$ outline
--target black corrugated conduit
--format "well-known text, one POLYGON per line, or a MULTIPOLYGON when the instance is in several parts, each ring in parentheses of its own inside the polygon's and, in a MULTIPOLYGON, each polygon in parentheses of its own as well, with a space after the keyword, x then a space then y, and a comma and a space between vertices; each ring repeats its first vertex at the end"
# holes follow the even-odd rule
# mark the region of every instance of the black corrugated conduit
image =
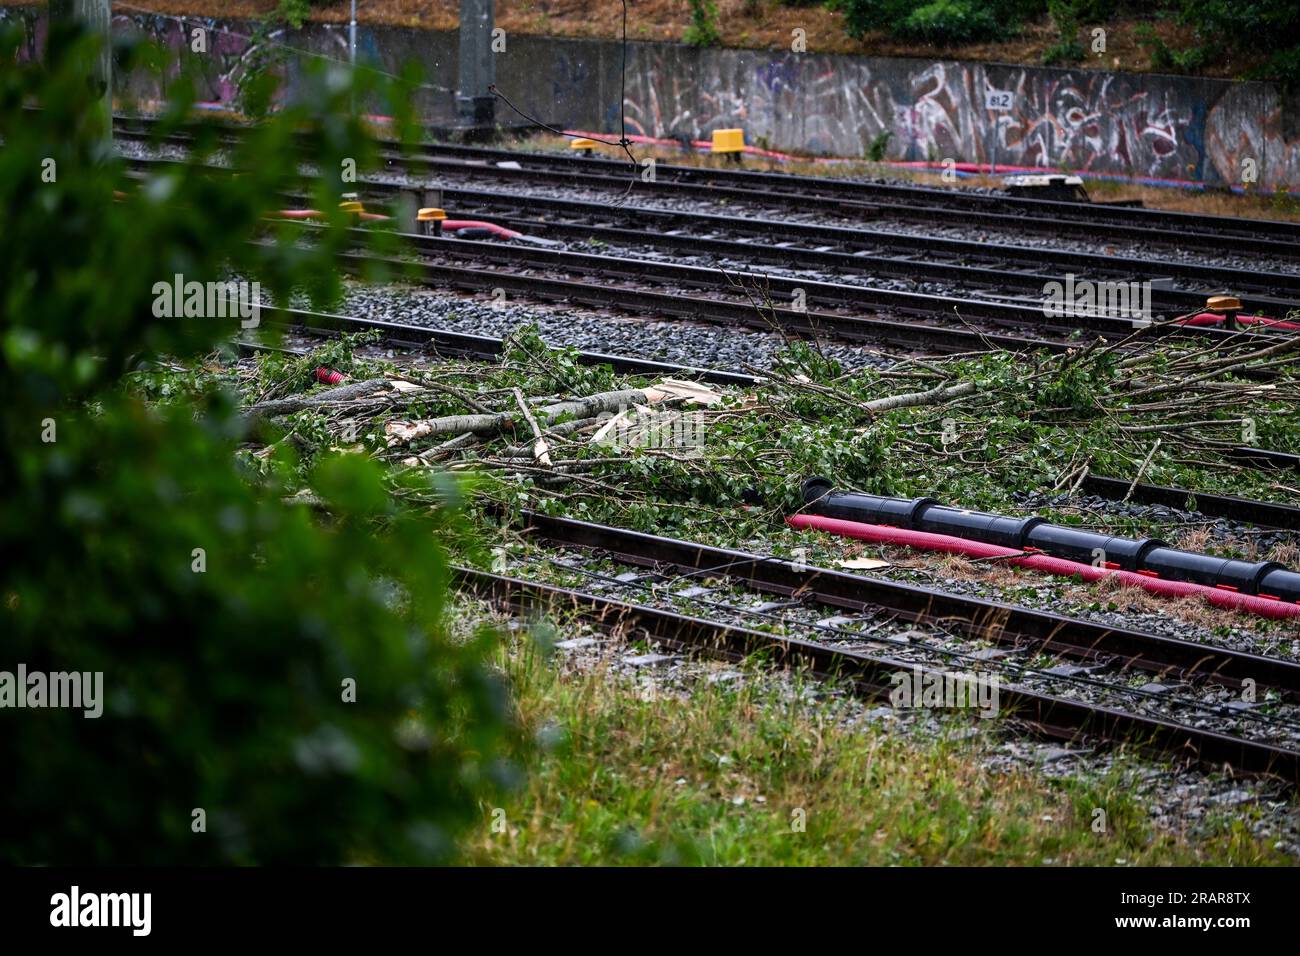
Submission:
POLYGON ((808 513, 866 524, 884 525, 955 537, 1091 564, 1101 558, 1102 567, 1194 583, 1291 602, 1300 602, 1300 574, 1274 561, 1247 562, 1174 549, 1155 538, 1132 539, 1050 523, 1039 517, 1013 518, 942 505, 932 498, 901 499, 834 490, 831 481, 818 477, 807 480, 802 488, 808 513))

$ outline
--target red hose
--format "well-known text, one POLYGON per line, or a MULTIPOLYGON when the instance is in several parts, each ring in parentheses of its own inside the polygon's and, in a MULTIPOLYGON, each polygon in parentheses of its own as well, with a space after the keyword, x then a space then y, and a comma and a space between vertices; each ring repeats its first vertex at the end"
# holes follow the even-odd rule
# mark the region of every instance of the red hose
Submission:
MULTIPOLYGON (((325 213, 314 209, 303 209, 299 210, 279 210, 270 212, 266 215, 271 218, 276 218, 296 220, 317 219, 323 219, 327 218, 325 213)), ((362 220, 387 220, 392 218, 386 215, 364 212, 355 214, 362 220)))
MULTIPOLYGON (((449 219, 442 222, 443 232, 474 228, 488 231, 502 239, 514 239, 523 237, 522 233, 490 222, 475 220, 453 220, 449 219)), ((279 210, 268 213, 268 217, 294 220, 321 219, 327 218, 322 211, 311 209, 300 210, 279 210)), ((365 212, 360 212, 359 217, 364 220, 387 220, 391 218, 384 215, 365 212)))
MULTIPOLYGON (((1300 322, 1275 319, 1263 316, 1251 315, 1237 315, 1237 322, 1242 325, 1258 325, 1268 328, 1288 330, 1300 330, 1300 322)), ((1186 326, 1216 326, 1224 323, 1226 316, 1220 313, 1208 312, 1202 312, 1180 319, 1178 324, 1186 326)))
POLYGON ((521 237, 522 233, 510 229, 490 222, 474 220, 453 220, 449 219, 442 222, 443 231, 456 231, 462 229, 474 228, 486 230, 501 238, 512 239, 521 237))
POLYGON ((1079 576, 1086 581, 1096 581, 1115 575, 1121 583, 1139 587, 1151 593, 1169 597, 1200 596, 1214 606, 1245 611, 1272 618, 1300 617, 1300 604, 1187 582, 1168 580, 1133 572, 1110 570, 1041 554, 1026 554, 1017 550, 951 536, 805 514, 797 514, 787 518, 787 524, 795 528, 810 528, 857 539, 980 558, 1007 557, 1006 563, 1060 576, 1079 576))

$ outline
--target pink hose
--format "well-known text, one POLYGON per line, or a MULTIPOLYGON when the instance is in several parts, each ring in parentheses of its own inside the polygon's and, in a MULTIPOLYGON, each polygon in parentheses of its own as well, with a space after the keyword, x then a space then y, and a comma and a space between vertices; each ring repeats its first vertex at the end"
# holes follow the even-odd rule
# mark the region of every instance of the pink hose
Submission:
MULTIPOLYGON (((311 209, 303 209, 299 210, 279 210, 268 213, 268 217, 294 220, 323 219, 327 218, 325 213, 319 210, 311 209)), ((369 221, 374 220, 387 220, 392 218, 386 215, 364 212, 365 211, 356 214, 360 219, 369 221)))
MULTIPOLYGON (((1300 322, 1275 319, 1263 316, 1251 315, 1237 315, 1237 322, 1242 325, 1257 325, 1269 328, 1288 330, 1300 330, 1300 322)), ((1186 326, 1217 326, 1223 324, 1226 317, 1222 313, 1202 312, 1181 319, 1178 324, 1186 326)))
POLYGON ((1300 617, 1300 604, 1187 582, 1167 580, 1141 573, 1096 568, 1090 565, 1040 554, 1025 554, 1018 550, 957 537, 880 525, 860 523, 816 515, 797 514, 787 518, 787 524, 798 529, 811 528, 839 535, 872 542, 905 546, 979 558, 1007 558, 1006 563, 1050 574, 1069 577, 1077 575, 1090 583, 1114 575, 1123 584, 1139 587, 1151 593, 1174 598, 1198 596, 1215 606, 1248 612, 1271 618, 1300 617))
MULTIPOLYGON (((486 230, 503 239, 514 239, 522 237, 522 233, 490 222, 475 220, 453 220, 449 219, 442 222, 443 232, 474 228, 486 230)), ((279 210, 267 214, 272 218, 296 220, 319 219, 327 218, 322 211, 311 209, 279 210)), ((379 214, 360 212, 359 217, 364 220, 387 220, 392 217, 379 214)))
POLYGON ((473 228, 484 229, 491 232, 501 238, 512 239, 521 237, 522 233, 486 221, 468 220, 454 220, 448 219, 443 222, 442 227, 444 231, 457 231, 463 229, 473 228))

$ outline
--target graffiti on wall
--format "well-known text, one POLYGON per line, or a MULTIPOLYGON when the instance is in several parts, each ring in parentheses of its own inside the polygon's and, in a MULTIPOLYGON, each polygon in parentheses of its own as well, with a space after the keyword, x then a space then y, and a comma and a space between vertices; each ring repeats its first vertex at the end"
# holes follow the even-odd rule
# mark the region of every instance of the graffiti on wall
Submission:
MULTIPOLYGON (((780 150, 857 157, 881 142, 889 159, 987 163, 1189 181, 1240 184, 1247 160, 1255 165, 1259 187, 1273 189, 1300 181, 1300 147, 1278 91, 1271 85, 1191 78, 956 62, 701 49, 671 44, 634 43, 629 46, 625 97, 619 99, 621 50, 616 42, 528 37, 515 42, 497 67, 502 83, 518 79, 518 99, 552 123, 613 131, 624 113, 629 131, 662 138, 706 138, 713 128, 742 127, 749 140, 780 150), (985 108, 985 94, 992 89, 1010 93, 1010 108, 999 113, 985 108)), ((310 24, 302 30, 260 29, 250 21, 117 14, 114 32, 136 32, 184 56, 195 27, 207 30, 207 54, 197 59, 203 100, 237 105, 247 78, 270 63, 292 83, 296 65, 304 56, 347 60, 346 25, 310 24)), ((397 28, 360 30, 358 57, 394 71, 410 59, 422 63, 432 78, 454 66, 455 34, 397 28)), ((23 56, 37 57, 44 31, 40 9, 0 7, 0 22, 20 20, 28 27, 23 56)), ((450 106, 449 88, 428 86, 418 105, 428 118, 450 106)), ((131 90, 138 96, 166 95, 166 79, 131 90)))
POLYGON ((1282 99, 1276 95, 1260 94, 1257 84, 1242 85, 1228 89, 1209 110, 1205 122, 1205 139, 1207 160, 1221 180, 1239 182, 1246 162, 1251 159, 1257 166, 1260 183, 1270 188, 1287 187, 1293 190, 1300 186, 1300 143, 1285 137, 1282 99))
POLYGON ((1282 134, 1280 97, 1268 85, 1116 73, 952 62, 713 51, 647 44, 636 49, 635 69, 629 69, 626 109, 631 127, 647 136, 705 138, 713 128, 743 126, 751 142, 764 141, 778 149, 837 155, 862 155, 878 137, 888 137, 886 154, 890 159, 970 162, 1084 171, 1176 180, 1240 183, 1241 158, 1250 153, 1259 161, 1261 187, 1294 182, 1300 167, 1300 143, 1287 143, 1282 134), (999 113, 985 108, 985 93, 992 89, 1011 93, 1011 109, 999 113))
POLYGON ((164 16, 115 14, 113 20, 114 31, 143 35, 174 54, 173 65, 159 84, 159 93, 164 94, 167 81, 175 79, 184 60, 193 67, 200 85, 196 92, 199 100, 227 105, 237 105, 245 81, 273 60, 276 45, 283 42, 287 30, 273 29, 260 36, 247 32, 249 25, 237 22, 233 25, 208 17, 187 17, 182 20, 164 16), (204 54, 190 56, 195 29, 204 31, 206 48, 204 54))
MULTIPOLYGON (((197 100, 231 106, 239 102, 245 83, 257 73, 268 69, 290 80, 301 57, 326 58, 346 63, 349 53, 346 26, 319 23, 299 32, 284 26, 264 26, 248 21, 199 16, 180 17, 145 13, 114 13, 111 23, 114 35, 142 37, 170 52, 169 65, 158 78, 133 77, 130 85, 132 94, 165 96, 167 85, 179 76, 184 65, 190 67, 198 83, 197 100), (196 54, 192 48, 195 30, 204 31, 202 54, 196 54)), ((0 22, 21 22, 24 28, 24 40, 20 55, 23 60, 39 59, 45 36, 46 20, 40 8, 0 8, 0 22)), ((358 62, 374 62, 381 59, 375 36, 364 29, 358 33, 358 62)))

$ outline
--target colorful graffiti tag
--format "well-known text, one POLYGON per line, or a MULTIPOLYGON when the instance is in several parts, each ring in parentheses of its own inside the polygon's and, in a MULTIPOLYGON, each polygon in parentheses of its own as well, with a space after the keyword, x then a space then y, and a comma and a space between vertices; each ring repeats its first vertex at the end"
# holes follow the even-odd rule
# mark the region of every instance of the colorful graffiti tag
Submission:
MULTIPOLYGON (((638 46, 628 85, 627 110, 638 131, 653 136, 699 138, 715 127, 743 125, 752 140, 762 137, 775 148, 841 155, 861 155, 876 138, 888 136, 887 157, 896 159, 987 163, 994 155, 1000 164, 1106 172, 1196 181, 1207 177, 1232 182, 1234 164, 1223 149, 1206 150, 1207 115, 1217 121, 1236 112, 1229 107, 1206 108, 1207 96, 1224 98, 1240 86, 1263 86, 1078 70, 1068 71, 955 62, 765 54, 745 51, 709 51, 707 56, 678 46, 638 46), (985 109, 985 92, 991 90, 1010 91, 1012 107, 1003 113, 985 109)), ((1260 158, 1280 137, 1280 129, 1260 122, 1252 144, 1260 158)))

